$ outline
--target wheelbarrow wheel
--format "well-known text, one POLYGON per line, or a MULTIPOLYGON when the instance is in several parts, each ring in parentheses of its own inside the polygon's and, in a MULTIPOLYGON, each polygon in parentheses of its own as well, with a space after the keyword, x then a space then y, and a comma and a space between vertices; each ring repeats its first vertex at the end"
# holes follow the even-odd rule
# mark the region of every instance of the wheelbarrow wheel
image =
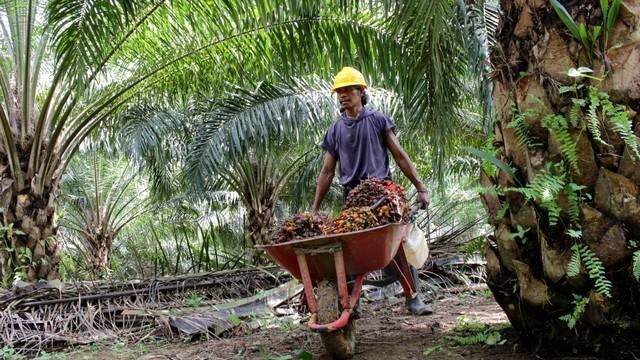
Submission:
MULTIPOLYGON (((334 359, 348 359, 354 356, 355 350, 355 325, 354 321, 351 317, 344 328, 332 332, 320 334, 327 353, 334 359)), ((341 311, 338 290, 335 282, 321 281, 318 285, 317 293, 318 323, 323 324, 335 321, 339 316, 341 311)))

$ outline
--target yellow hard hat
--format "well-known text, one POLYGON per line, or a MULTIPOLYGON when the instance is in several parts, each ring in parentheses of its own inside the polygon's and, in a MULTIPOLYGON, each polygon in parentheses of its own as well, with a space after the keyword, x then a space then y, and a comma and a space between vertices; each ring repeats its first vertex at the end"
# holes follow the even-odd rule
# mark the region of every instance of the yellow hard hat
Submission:
POLYGON ((356 85, 358 85, 368 88, 363 75, 357 70, 351 67, 343 67, 338 73, 335 78, 332 89, 334 91, 339 88, 356 85))

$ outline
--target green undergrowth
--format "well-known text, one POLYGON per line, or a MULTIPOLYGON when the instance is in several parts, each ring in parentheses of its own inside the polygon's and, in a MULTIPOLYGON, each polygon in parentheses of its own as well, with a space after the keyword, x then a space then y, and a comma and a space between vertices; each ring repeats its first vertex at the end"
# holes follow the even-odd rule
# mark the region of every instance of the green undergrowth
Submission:
POLYGON ((470 320, 465 316, 458 317, 458 323, 452 333, 444 338, 436 344, 424 350, 422 355, 429 356, 436 353, 449 351, 447 349, 451 347, 460 347, 476 345, 487 346, 495 346, 504 345, 507 341, 503 334, 512 328, 509 324, 492 325, 470 320))

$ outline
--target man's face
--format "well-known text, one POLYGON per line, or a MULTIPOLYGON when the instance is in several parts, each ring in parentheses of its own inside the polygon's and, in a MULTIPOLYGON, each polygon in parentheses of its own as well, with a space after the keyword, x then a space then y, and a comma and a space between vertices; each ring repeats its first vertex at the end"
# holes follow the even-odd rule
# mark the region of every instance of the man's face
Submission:
POLYGON ((362 92, 360 86, 349 86, 336 89, 337 97, 340 104, 341 108, 352 108, 358 106, 356 105, 361 105, 361 98, 362 92))

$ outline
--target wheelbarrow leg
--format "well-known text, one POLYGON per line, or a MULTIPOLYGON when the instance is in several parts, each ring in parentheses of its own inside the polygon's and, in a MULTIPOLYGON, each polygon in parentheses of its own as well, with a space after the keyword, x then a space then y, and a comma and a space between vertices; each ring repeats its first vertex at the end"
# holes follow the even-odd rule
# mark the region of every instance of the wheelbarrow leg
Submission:
MULTIPOLYGON (((338 251, 334 253, 335 267, 341 306, 344 311, 349 309, 349 313, 354 308, 360 293, 364 279, 364 275, 357 276, 351 295, 349 293, 346 278, 346 272, 344 264, 343 251, 338 251)), ((313 314, 317 312, 317 302, 313 290, 313 284, 310 276, 305 253, 298 253, 297 258, 305 293, 305 297, 310 311, 313 314)))
POLYGON ((360 275, 356 277, 351 294, 349 294, 347 283, 346 272, 344 262, 343 251, 339 251, 334 254, 334 259, 336 270, 336 274, 342 309, 352 311, 356 304, 364 281, 365 275, 360 275))
POLYGON ((305 293, 306 300, 311 314, 317 314, 317 304, 315 296, 313 292, 313 286, 312 281, 310 276, 305 253, 297 253, 297 259, 300 271, 305 293))
POLYGON ((346 272, 342 250, 334 252, 334 258, 336 273, 338 292, 340 298, 341 312, 338 319, 328 324, 317 324, 317 303, 312 290, 311 281, 308 271, 306 260, 303 255, 299 254, 298 259, 301 271, 301 275, 305 288, 305 293, 312 315, 308 324, 312 330, 320 332, 331 332, 346 326, 352 313, 358 298, 365 278, 364 274, 357 276, 351 294, 349 294, 346 278, 346 272))
POLYGON ((410 299, 415 297, 417 293, 417 289, 416 289, 412 280, 412 276, 410 268, 402 245, 399 248, 397 253, 390 265, 391 269, 396 277, 399 281, 403 289, 406 298, 410 299))
POLYGON ((364 281, 365 275, 358 275, 353 286, 351 294, 349 294, 347 283, 343 252, 341 251, 334 252, 334 259, 336 270, 336 274, 342 309, 347 310, 351 313, 357 302, 364 281))

